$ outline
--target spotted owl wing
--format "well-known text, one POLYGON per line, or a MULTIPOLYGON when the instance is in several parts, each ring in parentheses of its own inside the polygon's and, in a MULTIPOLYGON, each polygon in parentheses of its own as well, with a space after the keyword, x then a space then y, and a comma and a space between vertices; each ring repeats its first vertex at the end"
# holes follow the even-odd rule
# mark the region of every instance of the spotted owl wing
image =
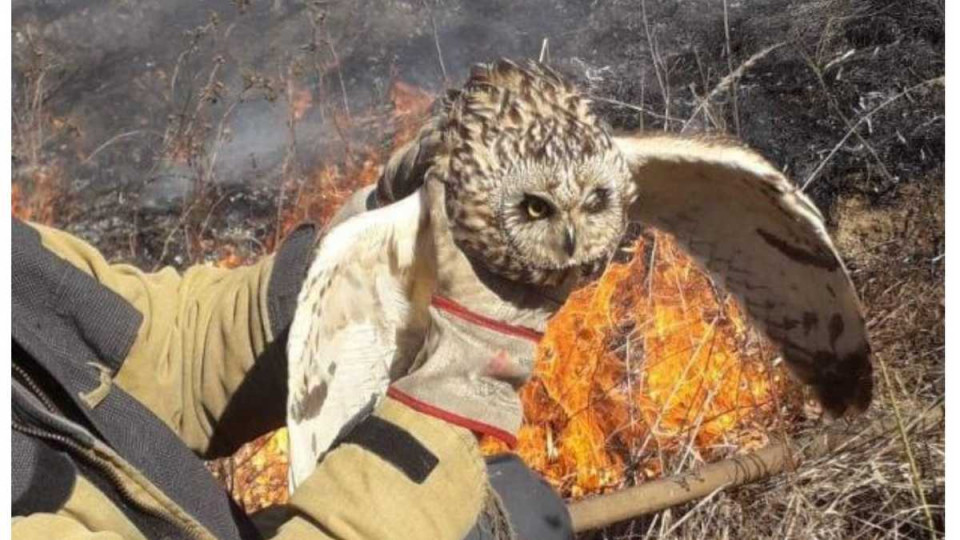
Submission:
POLYGON ((813 386, 826 411, 835 416, 866 410, 873 390, 870 351, 861 305, 849 276, 825 228, 823 217, 813 203, 776 169, 756 153, 734 144, 662 136, 658 137, 618 137, 615 142, 627 158, 638 197, 630 209, 630 219, 651 225, 673 235, 716 281, 736 296, 749 315, 782 349, 787 364, 802 381, 813 386))
POLYGON ((395 204, 351 217, 329 231, 320 241, 300 294, 287 345, 289 363, 287 422, 289 437, 291 491, 313 471, 318 459, 331 445, 341 432, 366 415, 384 394, 391 377, 418 344, 405 345, 417 331, 416 316, 420 286, 415 262, 416 240, 421 221, 421 198, 416 194, 395 204))
POLYGON ((394 151, 386 164, 377 184, 375 195, 379 205, 385 205, 404 198, 420 188, 423 183, 426 172, 433 165, 433 161, 442 143, 442 129, 440 124, 439 117, 435 116, 423 125, 416 137, 394 151))

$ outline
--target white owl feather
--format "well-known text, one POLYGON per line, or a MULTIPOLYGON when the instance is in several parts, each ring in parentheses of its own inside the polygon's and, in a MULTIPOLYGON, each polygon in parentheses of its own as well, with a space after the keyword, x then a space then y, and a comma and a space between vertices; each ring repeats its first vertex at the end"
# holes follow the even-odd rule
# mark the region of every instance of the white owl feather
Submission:
POLYGON ((393 365, 398 365, 398 335, 417 327, 413 314, 416 241, 420 215, 420 197, 412 196, 393 205, 359 215, 330 230, 319 243, 298 300, 298 306, 288 337, 289 379, 288 420, 290 448, 290 486, 292 490, 312 471, 319 455, 329 448, 339 433, 373 406, 385 392, 393 365))

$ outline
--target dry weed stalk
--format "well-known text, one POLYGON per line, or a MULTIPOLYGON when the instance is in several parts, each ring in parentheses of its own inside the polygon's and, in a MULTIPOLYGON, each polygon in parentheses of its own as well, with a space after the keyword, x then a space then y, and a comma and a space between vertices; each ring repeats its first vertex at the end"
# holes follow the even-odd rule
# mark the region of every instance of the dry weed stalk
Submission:
POLYGON ((716 86, 709 92, 706 97, 700 100, 693 112, 681 128, 680 133, 685 133, 692 123, 698 113, 706 107, 722 93, 729 89, 732 91, 733 85, 761 60, 774 51, 787 44, 786 42, 778 42, 763 49, 752 55, 718 82, 716 86))
POLYGON ((875 114, 901 98, 907 96, 911 93, 931 85, 943 85, 945 81, 945 76, 942 76, 924 81, 908 88, 892 96, 863 115, 853 124, 847 123, 848 128, 845 134, 805 180, 802 185, 801 190, 805 191, 818 176, 821 171, 831 159, 843 146, 850 136, 856 133, 860 125, 867 121, 875 114))
POLYGON ((728 8, 728 4, 727 0, 723 0, 723 18, 726 46, 726 59, 729 75, 731 79, 730 87, 731 99, 733 107, 733 113, 736 136, 740 137, 740 125, 739 110, 737 92, 737 80, 733 76, 733 67, 729 20, 728 8))
POLYGON ((671 102, 670 87, 668 77, 668 70, 658 48, 654 35, 651 31, 646 9, 646 0, 641 0, 641 15, 645 34, 656 76, 660 88, 664 103, 664 131, 669 130, 670 116, 670 106, 671 102))
MULTIPOLYGON (((740 455, 694 469, 688 472, 652 481, 630 488, 577 501, 568 506, 572 516, 575 530, 581 532, 600 528, 704 498, 661 534, 661 538, 668 538, 686 522, 695 520, 696 515, 709 512, 708 503, 724 490, 774 477, 785 472, 792 473, 780 481, 790 482, 790 476, 802 477, 815 474, 823 460, 837 462, 852 454, 859 457, 879 449, 887 450, 895 432, 921 434, 937 429, 943 422, 944 412, 940 406, 919 413, 908 426, 900 418, 885 418, 854 429, 841 422, 806 435, 802 441, 777 440, 761 450, 740 455)), ((931 528, 930 532, 935 539, 935 529, 931 528)), ((661 528, 667 523, 663 519, 661 528)))

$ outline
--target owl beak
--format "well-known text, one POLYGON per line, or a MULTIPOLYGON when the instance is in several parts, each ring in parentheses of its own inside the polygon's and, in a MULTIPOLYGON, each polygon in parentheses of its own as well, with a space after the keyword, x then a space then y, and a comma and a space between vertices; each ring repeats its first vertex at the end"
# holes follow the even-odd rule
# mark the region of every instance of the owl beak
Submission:
POLYGON ((566 226, 564 233, 564 249, 568 256, 572 257, 576 249, 576 238, 574 229, 570 226, 566 226))

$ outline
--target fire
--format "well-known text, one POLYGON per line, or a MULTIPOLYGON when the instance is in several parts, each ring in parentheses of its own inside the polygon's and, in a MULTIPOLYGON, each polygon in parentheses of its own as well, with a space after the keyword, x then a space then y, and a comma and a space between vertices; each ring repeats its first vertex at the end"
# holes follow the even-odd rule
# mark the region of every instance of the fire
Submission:
MULTIPOLYGON (((284 182, 282 195, 293 199, 284 205, 285 209, 281 223, 281 232, 286 233, 301 222, 311 221, 321 226, 330 220, 346 198, 360 187, 374 183, 378 178, 391 151, 410 140, 415 136, 433 101, 432 94, 400 81, 394 81, 389 94, 393 109, 388 118, 334 117, 338 130, 342 133, 348 132, 351 124, 360 125, 370 124, 393 133, 388 147, 372 144, 361 144, 351 140, 342 159, 322 165, 302 179, 284 182)), ((286 481, 288 462, 286 429, 280 429, 245 445, 229 459, 211 462, 207 465, 248 512, 287 502, 288 496, 286 481)), ((245 263, 232 246, 221 246, 221 256, 216 265, 226 268, 232 268, 245 263)), ((294 120, 299 120, 312 104, 309 95, 297 92, 293 104, 294 120)))
MULTIPOLYGON (((612 265, 598 282, 575 293, 551 322, 538 353, 534 377, 521 393, 526 415, 516 452, 564 495, 576 498, 661 476, 674 462, 694 459, 707 461, 733 449, 745 449, 765 443, 763 434, 777 419, 778 394, 786 387, 782 368, 771 369, 764 342, 750 329, 733 300, 718 301, 711 283, 667 235, 655 234, 653 268, 646 267, 642 240, 637 244, 632 262, 612 265)), ((484 449, 489 453, 505 450, 493 440, 484 440, 484 449)))
POLYGON ((291 110, 294 120, 300 121, 306 113, 313 105, 312 92, 308 89, 298 89, 293 92, 293 98, 291 104, 291 110))
POLYGON ((294 194, 294 199, 284 216, 282 227, 285 234, 301 223, 309 221, 322 225, 329 221, 346 198, 356 190, 377 180, 381 170, 381 161, 371 148, 365 148, 351 155, 342 163, 328 164, 321 167, 309 176, 303 183, 286 187, 285 192, 294 194))
MULTIPOLYGON (((282 225, 282 231, 287 232, 301 222, 310 221, 321 225, 329 221, 345 199, 357 189, 375 182, 379 176, 390 152, 413 138, 427 114, 434 99, 430 93, 401 81, 394 81, 388 94, 393 110, 387 118, 379 118, 374 112, 367 116, 354 116, 350 118, 335 115, 333 120, 342 134, 348 132, 351 126, 372 125, 374 131, 384 130, 393 134, 387 147, 381 144, 350 141, 341 160, 322 165, 299 182, 288 182, 284 187, 284 193, 293 193, 294 201, 288 205, 282 225)), ((312 102, 298 98, 294 102, 296 112, 298 103, 308 108, 312 102)))
POLYGON ((62 196, 60 188, 60 171, 58 167, 42 166, 33 169, 29 174, 11 185, 12 205, 12 215, 21 219, 43 224, 54 224, 58 209, 58 204, 62 196))
POLYGON ((241 266, 247 262, 242 256, 238 254, 235 246, 228 244, 222 246, 220 250, 222 255, 219 260, 215 263, 218 267, 230 269, 241 266))
POLYGON ((434 100, 433 95, 419 88, 397 80, 391 87, 389 97, 393 105, 396 130, 394 137, 394 144, 396 148, 414 138, 420 127, 421 123, 434 100))
MULTIPOLYGON (((731 452, 764 444, 766 434, 778 421, 787 381, 782 367, 770 367, 771 350, 751 329, 733 300, 720 298, 711 283, 667 235, 655 234, 652 245, 637 241, 631 262, 612 264, 598 281, 576 292, 551 322, 537 354, 534 376, 521 393, 526 416, 515 451, 564 495, 574 498, 637 483, 669 473, 698 460, 709 461, 731 452)), ((281 233, 306 220, 324 225, 347 197, 359 187, 375 182, 390 152, 415 136, 433 101, 431 93, 397 81, 388 93, 393 109, 385 119, 378 112, 335 119, 347 150, 302 177, 287 179, 283 187, 281 233), (352 140, 357 125, 376 133, 390 133, 387 142, 368 136, 366 143, 352 140)), ((248 444, 226 466, 223 462, 210 465, 249 511, 286 501, 286 432, 281 430, 248 444)), ((18 183, 13 186, 13 214, 37 221, 51 223, 57 195, 55 175, 42 169, 33 176, 28 193, 18 183)), ((246 262, 232 246, 221 244, 219 266, 232 267, 246 262)), ((312 104, 309 93, 295 95, 294 115, 298 120, 312 104)), ((506 450, 491 439, 481 445, 486 453, 506 450)))
POLYGON ((250 511, 288 502, 287 477, 288 460, 285 453, 288 445, 287 432, 284 428, 261 437, 243 446, 228 460, 217 460, 208 464, 208 468, 226 487, 242 507, 250 511))
MULTIPOLYGON (((628 263, 611 265, 598 281, 576 292, 551 322, 538 352, 533 380, 520 392, 526 415, 515 451, 565 496, 574 497, 611 490, 661 476, 693 460, 709 461, 731 451, 751 449, 765 443, 765 434, 779 419, 778 397, 787 386, 782 367, 771 368, 771 350, 749 326, 733 300, 718 300, 718 292, 668 235, 657 234, 649 251, 641 240, 633 247, 637 255, 628 263)), ((389 94, 394 109, 387 120, 393 134, 389 150, 373 145, 353 145, 342 162, 323 165, 299 185, 284 217, 285 230, 306 219, 323 225, 352 191, 376 180, 390 152, 415 136, 434 98, 421 89, 396 81, 389 94)), ((263 447, 279 453, 270 459, 272 486, 283 472, 287 458, 276 444, 263 447)), ((246 508, 254 509, 285 500, 286 492, 278 493, 246 508)), ((490 438, 481 443, 487 454, 507 450, 490 438)), ((354 115, 353 123, 365 122, 361 116, 354 115)))

